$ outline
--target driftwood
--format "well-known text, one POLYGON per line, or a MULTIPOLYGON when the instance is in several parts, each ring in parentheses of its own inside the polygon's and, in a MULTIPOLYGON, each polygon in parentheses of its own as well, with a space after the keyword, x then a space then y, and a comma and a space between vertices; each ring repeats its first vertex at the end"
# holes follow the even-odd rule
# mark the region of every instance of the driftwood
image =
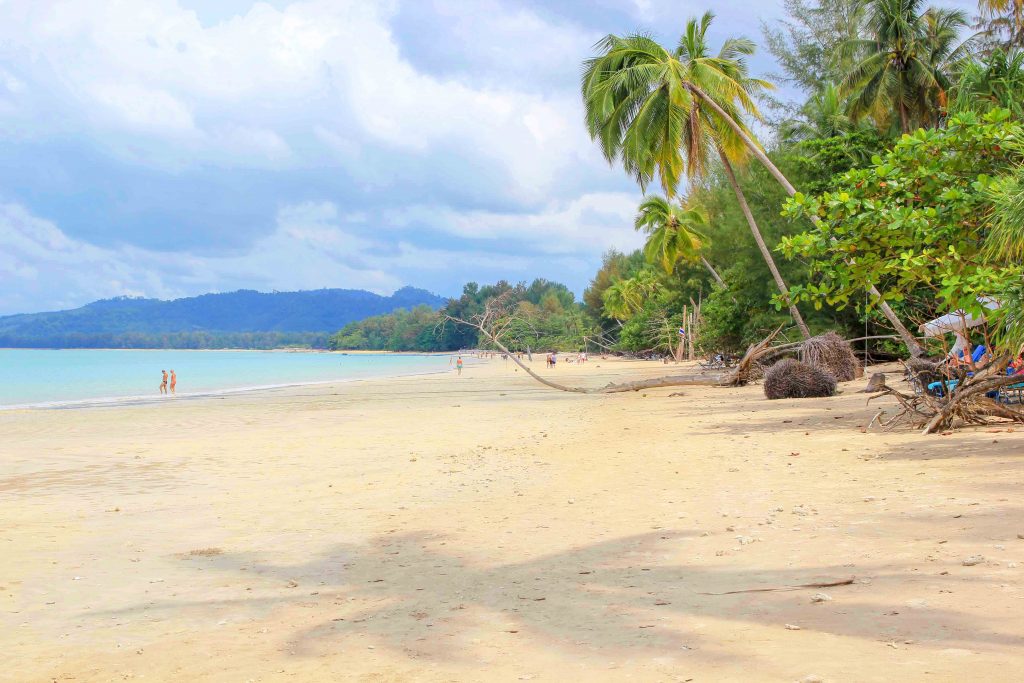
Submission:
POLYGON ((502 336, 514 321, 524 322, 509 308, 512 302, 506 293, 487 301, 483 312, 467 320, 449 315, 445 317, 445 321, 472 327, 478 330, 482 335, 530 376, 545 386, 561 391, 584 394, 604 394, 621 393, 661 387, 684 386, 742 386, 749 382, 758 360, 770 350, 771 343, 781 330, 781 325, 759 343, 750 346, 738 364, 727 372, 712 374, 694 374, 669 376, 621 383, 613 383, 597 388, 570 386, 555 382, 537 373, 521 361, 502 343, 502 336))
POLYGON ((850 585, 854 583, 856 577, 849 577, 851 578, 836 581, 783 586, 735 590, 722 592, 703 592, 693 591, 700 595, 718 596, 744 593, 765 592, 792 591, 805 589, 822 588, 850 585))
MULTIPOLYGON (((899 406, 899 412, 884 421, 881 417, 887 412, 881 409, 872 419, 870 424, 878 423, 883 429, 889 430, 900 424, 909 423, 912 427, 921 429, 923 434, 930 434, 947 430, 955 426, 958 421, 970 425, 991 425, 990 417, 1024 424, 1024 410, 1008 406, 990 398, 986 394, 1014 384, 1021 383, 1024 378, 1018 375, 1005 375, 1008 359, 1004 357, 995 359, 971 377, 961 376, 955 390, 943 392, 943 396, 932 395, 926 390, 927 384, 922 385, 923 391, 919 394, 909 395, 886 385, 876 394, 866 399, 869 403, 875 399, 887 396, 894 398, 899 406)), ((921 377, 923 372, 908 365, 907 370, 912 376, 921 377)))

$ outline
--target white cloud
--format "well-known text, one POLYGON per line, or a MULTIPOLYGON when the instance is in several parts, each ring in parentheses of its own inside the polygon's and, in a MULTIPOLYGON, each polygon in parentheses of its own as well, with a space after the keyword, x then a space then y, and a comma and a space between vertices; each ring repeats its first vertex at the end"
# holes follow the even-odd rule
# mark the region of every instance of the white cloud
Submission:
POLYGON ((426 225, 435 230, 462 238, 508 245, 536 254, 573 254, 596 255, 612 248, 629 251, 643 245, 643 235, 634 231, 632 226, 640 193, 587 193, 573 200, 551 202, 534 212, 457 211, 446 207, 420 206, 395 211, 387 215, 388 223, 398 228, 413 229, 426 225))
MULTIPOLYGON (((601 171, 601 162, 583 130, 576 92, 545 93, 500 81, 477 85, 420 72, 404 58, 390 28, 391 4, 349 0, 313 0, 293 3, 281 10, 259 3, 246 14, 208 27, 172 0, 135 0, 129 5, 114 0, 24 1, 14 3, 0 31, 14 70, 5 80, 17 84, 19 68, 48 83, 33 82, 30 87, 51 89, 68 110, 58 125, 95 138, 114 153, 132 161, 175 170, 194 164, 268 168, 318 165, 323 155, 304 141, 321 140, 339 152, 334 159, 359 174, 362 160, 352 151, 368 143, 413 156, 452 155, 465 160, 463 171, 473 173, 475 167, 500 169, 490 191, 519 201, 540 202, 571 168, 578 172, 584 160, 601 171)), ((471 42, 464 49, 484 54, 490 64, 526 69, 524 42, 553 46, 536 54, 534 68, 573 69, 594 36, 564 25, 551 25, 528 11, 493 3, 472 13, 448 8, 453 33, 471 42)), ((20 114, 27 121, 36 113, 27 102, 20 114)), ((34 135, 47 135, 35 124, 34 135)))
POLYGON ((97 103, 108 109, 128 127, 146 131, 178 133, 193 131, 195 127, 192 114, 188 107, 165 91, 152 89, 132 84, 108 83, 98 83, 91 86, 91 95, 97 103))

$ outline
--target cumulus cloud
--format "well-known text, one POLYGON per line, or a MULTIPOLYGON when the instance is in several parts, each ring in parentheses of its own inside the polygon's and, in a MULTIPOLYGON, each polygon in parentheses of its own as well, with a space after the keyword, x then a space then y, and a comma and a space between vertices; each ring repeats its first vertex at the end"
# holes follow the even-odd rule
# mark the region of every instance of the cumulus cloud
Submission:
POLYGON ((567 201, 554 201, 538 210, 530 212, 460 211, 434 206, 415 206, 393 212, 388 216, 389 224, 408 230, 428 226, 434 230, 466 239, 499 241, 533 254, 579 254, 591 256, 611 249, 631 250, 643 245, 643 236, 631 229, 637 206, 637 195, 632 193, 609 193, 589 193, 567 201))
MULTIPOLYGON (((335 143, 347 138, 412 155, 439 152, 461 155, 469 164, 499 168, 503 179, 490 190, 520 200, 541 200, 559 174, 584 159, 598 159, 579 124, 580 114, 575 91, 540 92, 521 82, 499 80, 478 84, 420 72, 404 58, 389 23, 396 11, 392 4, 347 0, 298 1, 280 10, 259 2, 245 14, 207 28, 195 13, 165 0, 134 0, 129 11, 113 0, 78 0, 74 2, 16 2, 0 30, 13 71, 24 70, 58 95, 79 135, 93 136, 134 161, 180 170, 183 165, 213 163, 226 166, 288 167, 318 164, 323 155, 309 142, 327 137, 338 162, 358 174, 363 161, 350 145, 335 143)), ((526 74, 542 68, 573 72, 592 35, 566 26, 553 26, 524 9, 499 12, 500 4, 467 12, 448 7, 444 17, 459 49, 488 53, 494 67, 526 74), (556 55, 543 50, 532 65, 509 62, 527 38, 555 46, 556 55)), ((31 101, 19 112, 26 121, 34 116, 31 101)), ((33 135, 48 134, 36 125, 33 135)), ((13 73, 5 80, 19 82, 13 73)))

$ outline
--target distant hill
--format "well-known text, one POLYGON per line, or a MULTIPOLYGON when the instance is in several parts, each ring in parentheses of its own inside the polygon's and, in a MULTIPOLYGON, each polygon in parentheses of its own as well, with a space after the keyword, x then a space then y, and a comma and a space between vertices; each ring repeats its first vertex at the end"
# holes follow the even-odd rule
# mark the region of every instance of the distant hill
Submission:
POLYGON ((445 299, 421 289, 405 287, 386 297, 361 290, 327 289, 311 291, 265 293, 247 290, 170 300, 122 297, 97 301, 74 310, 0 316, 0 347, 76 348, 270 348, 289 345, 325 346, 328 335, 349 323, 373 316, 423 305, 436 309, 444 305, 445 299))

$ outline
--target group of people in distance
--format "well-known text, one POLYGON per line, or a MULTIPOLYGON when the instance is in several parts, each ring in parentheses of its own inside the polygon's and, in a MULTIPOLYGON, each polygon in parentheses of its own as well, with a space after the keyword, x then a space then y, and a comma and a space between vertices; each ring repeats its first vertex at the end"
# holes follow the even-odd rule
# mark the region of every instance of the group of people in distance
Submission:
MULTIPOLYGON (((566 362, 570 363, 575 362, 580 364, 584 363, 588 360, 588 356, 586 352, 580 352, 574 356, 568 356, 566 362)), ((548 368, 555 368, 558 360, 557 351, 552 351, 546 355, 546 364, 548 368)))
POLYGON ((169 376, 167 370, 162 370, 162 380, 159 389, 161 394, 174 394, 176 387, 176 372, 171 368, 169 376))

